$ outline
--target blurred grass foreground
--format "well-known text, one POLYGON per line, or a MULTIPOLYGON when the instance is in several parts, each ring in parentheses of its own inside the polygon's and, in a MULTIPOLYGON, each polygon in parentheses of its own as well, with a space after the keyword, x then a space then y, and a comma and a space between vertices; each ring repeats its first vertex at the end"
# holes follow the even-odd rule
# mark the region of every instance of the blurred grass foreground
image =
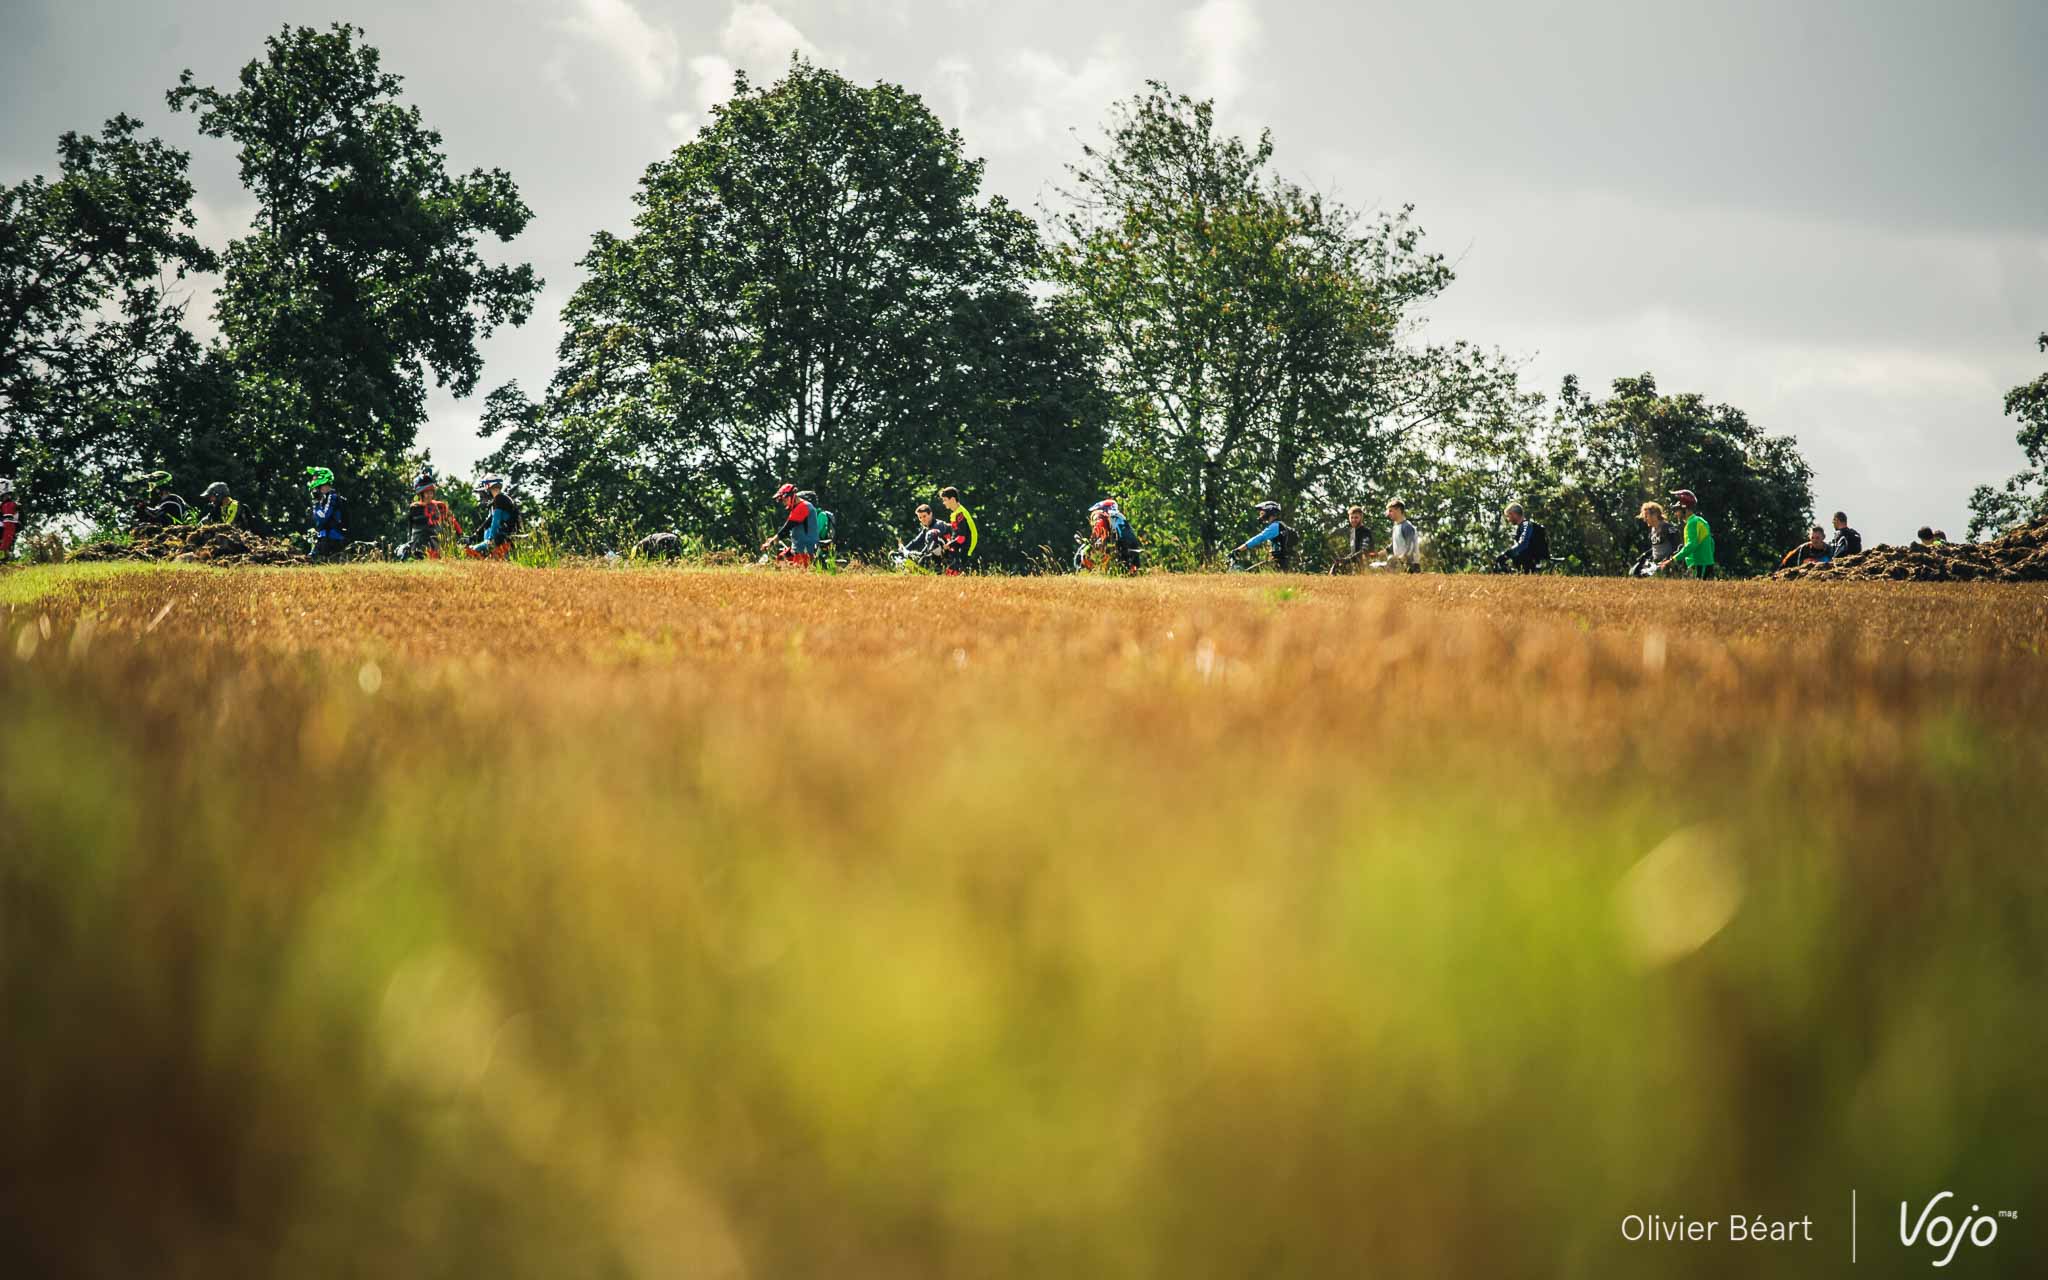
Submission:
MULTIPOLYGON (((2048 591, 2037 588, 1479 580, 954 580, 448 567, 0 575, 1 1252, 12 1275, 1058 1276, 1823 1274, 1847 1262, 1846 1247, 1646 1250, 1620 1240, 1622 1214, 1835 1213, 1858 1186, 1881 1234, 1889 1202, 1954 1186, 2039 1209, 2048 964, 2048 591)), ((2038 1263, 2042 1231, 2021 1220, 1977 1273, 2038 1263)))

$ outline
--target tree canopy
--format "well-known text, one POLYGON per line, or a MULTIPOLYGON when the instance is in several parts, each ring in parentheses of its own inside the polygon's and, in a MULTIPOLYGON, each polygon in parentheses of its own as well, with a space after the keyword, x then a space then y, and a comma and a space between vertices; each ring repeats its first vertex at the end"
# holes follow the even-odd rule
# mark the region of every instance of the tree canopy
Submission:
MULTIPOLYGON (((2048 515, 2048 371, 2008 392, 2004 402, 2005 414, 2021 422, 2016 437, 2026 459, 2026 466, 2000 487, 1980 486, 1971 494, 1969 536, 1973 540, 2048 515)), ((2048 354, 2048 331, 2039 336, 2038 349, 2048 354)))
POLYGON ((889 83, 863 87, 798 59, 777 85, 757 89, 742 76, 701 134, 646 171, 631 235, 598 234, 583 262, 586 278, 567 307, 558 374, 539 404, 510 387, 497 392, 485 429, 504 438, 488 466, 519 472, 583 536, 619 545, 632 533, 675 526, 747 541, 770 519, 769 494, 785 480, 819 492, 840 518, 842 546, 881 549, 889 524, 908 525, 912 504, 951 482, 982 512, 984 542, 1013 559, 1073 523, 1098 477, 1101 426, 1088 340, 1059 308, 1040 303, 1030 289, 1042 266, 1037 228, 999 198, 981 197, 982 167, 917 96, 889 83))

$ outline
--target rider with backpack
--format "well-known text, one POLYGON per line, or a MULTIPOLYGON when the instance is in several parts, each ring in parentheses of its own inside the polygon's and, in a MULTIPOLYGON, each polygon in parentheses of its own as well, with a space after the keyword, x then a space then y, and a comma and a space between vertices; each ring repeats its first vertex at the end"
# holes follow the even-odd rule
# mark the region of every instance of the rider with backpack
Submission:
POLYGON ((820 544, 818 513, 813 503, 805 499, 793 485, 785 483, 776 491, 775 500, 785 511, 785 519, 774 535, 762 544, 762 551, 771 550, 779 539, 786 539, 790 547, 788 563, 800 567, 809 567, 818 553, 820 544))
POLYGON ((313 534, 308 560, 317 563, 339 558, 349 539, 345 500, 335 491, 333 473, 330 468, 314 466, 306 468, 307 484, 313 495, 311 513, 313 534))
POLYGON ((823 508, 815 491, 799 491, 796 497, 810 507, 811 532, 817 545, 815 553, 818 566, 828 573, 837 573, 837 565, 835 556, 836 518, 832 512, 823 508))
POLYGON ((1278 503, 1268 500, 1258 504, 1255 510, 1264 523, 1262 531, 1232 550, 1231 555, 1246 553, 1260 546, 1270 546, 1273 563, 1276 568, 1284 572, 1291 568, 1293 555, 1298 539, 1296 531, 1282 522, 1282 509, 1278 503))
POLYGON ((491 476, 479 481, 477 496, 486 513, 486 524, 481 541, 465 549, 470 558, 506 559, 509 555, 512 539, 521 529, 522 513, 520 508, 507 492, 508 480, 501 476, 491 476))
POLYGON ((440 559, 443 537, 460 538, 464 532, 463 527, 446 502, 438 498, 438 480, 429 467, 418 472, 413 485, 414 499, 407 512, 408 540, 400 549, 400 559, 440 559))
POLYGON ((1521 573, 1534 573, 1546 567, 1550 558, 1550 549, 1546 529, 1528 516, 1520 503, 1510 503, 1504 514, 1504 522, 1517 530, 1514 543, 1495 560, 1496 568, 1521 573))

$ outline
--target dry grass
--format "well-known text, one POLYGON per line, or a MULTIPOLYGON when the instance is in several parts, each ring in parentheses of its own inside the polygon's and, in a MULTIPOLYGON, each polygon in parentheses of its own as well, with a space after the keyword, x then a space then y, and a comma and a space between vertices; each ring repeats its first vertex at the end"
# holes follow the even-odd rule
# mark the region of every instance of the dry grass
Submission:
MULTIPOLYGON (((1 1251, 86 1273, 955 1274, 1607 1274, 1643 1268, 1617 1241, 1623 1212, 1826 1211, 1856 1182, 1877 1201, 1966 1180, 2022 1204, 2032 1183, 2044 967, 2048 589, 1400 579, 955 580, 447 567, 156 574, 0 582, 0 701, 10 708, 0 818, 24 852, 0 869, 0 973, 17 1088, 0 1145, 1 1251)), ((1666 1273, 1725 1274, 1730 1254, 1658 1255, 1666 1273)), ((1814 1255, 1755 1254, 1746 1270, 1811 1275, 1814 1255)))

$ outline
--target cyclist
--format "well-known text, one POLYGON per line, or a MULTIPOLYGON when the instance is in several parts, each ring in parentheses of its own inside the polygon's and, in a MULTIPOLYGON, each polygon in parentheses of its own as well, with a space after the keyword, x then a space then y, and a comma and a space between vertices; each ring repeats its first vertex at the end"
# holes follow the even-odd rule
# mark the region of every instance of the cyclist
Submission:
POLYGON ((481 541, 466 548, 468 558, 506 559, 509 555, 512 537, 519 529, 521 516, 520 509, 507 492, 508 482, 504 476, 488 476, 479 481, 477 495, 479 503, 485 511, 486 526, 481 541))
POLYGON ((802 568, 810 567, 818 551, 818 545, 812 505, 801 496, 793 484, 784 483, 776 492, 775 500, 784 509, 785 519, 774 535, 762 544, 762 551, 769 551, 779 539, 787 539, 790 547, 787 563, 802 568))
POLYGON ((902 544, 903 563, 928 568, 942 566, 950 534, 950 526, 937 522, 930 504, 920 503, 914 511, 918 527, 909 540, 902 544))
POLYGON ((1265 525, 1260 532, 1232 550, 1231 555, 1246 553, 1260 546, 1269 546, 1274 567, 1284 572, 1290 570, 1296 537, 1295 531, 1281 521, 1282 509, 1277 502, 1267 500, 1258 504, 1254 509, 1265 525))
POLYGON ((401 558, 426 558, 436 560, 442 559, 442 541, 448 537, 461 538, 465 530, 446 502, 438 499, 438 481, 432 469, 422 469, 413 483, 414 500, 408 509, 408 541, 400 551, 401 558))
POLYGON ((311 511, 313 526, 309 560, 316 563, 337 559, 349 540, 345 500, 334 490, 334 477, 330 468, 314 466, 306 469, 307 483, 314 496, 311 511))
POLYGON ((133 513, 133 522, 137 528, 161 527, 181 521, 187 513, 188 507, 184 500, 174 493, 165 493, 160 500, 156 492, 158 488, 169 483, 171 476, 165 470, 129 475, 128 480, 137 487, 137 498, 133 513))
POLYGON ((20 524, 20 508, 17 500, 14 481, 10 478, 0 478, 0 561, 10 556, 17 538, 20 524))
POLYGON ((1548 557, 1547 537, 1541 525, 1528 517, 1521 503, 1510 503, 1503 514, 1503 521, 1516 531, 1515 539, 1509 548, 1496 557, 1494 562, 1496 569, 1520 573, 1535 573, 1544 567, 1548 557))
POLYGON ((1350 505, 1346 513, 1349 547, 1331 566, 1331 573, 1356 572, 1358 567, 1366 562, 1373 550, 1372 532, 1366 523, 1364 508, 1359 505, 1350 505))
POLYGON ((971 567, 973 556, 978 552, 978 528, 972 514, 960 500, 959 492, 956 487, 948 486, 941 489, 939 496, 950 517, 950 527, 947 549, 947 575, 957 575, 971 567))
POLYGON ((1708 522, 1697 512, 1698 498, 1689 488, 1672 493, 1683 518, 1683 541, 1675 554, 1659 563, 1659 570, 1669 569, 1673 564, 1684 564, 1694 578, 1709 579, 1715 577, 1714 542, 1708 522))
POLYGON ((214 481, 202 492, 202 503, 205 509, 202 517, 208 523, 236 525, 240 509, 239 502, 231 496, 229 488, 224 482, 214 481))

